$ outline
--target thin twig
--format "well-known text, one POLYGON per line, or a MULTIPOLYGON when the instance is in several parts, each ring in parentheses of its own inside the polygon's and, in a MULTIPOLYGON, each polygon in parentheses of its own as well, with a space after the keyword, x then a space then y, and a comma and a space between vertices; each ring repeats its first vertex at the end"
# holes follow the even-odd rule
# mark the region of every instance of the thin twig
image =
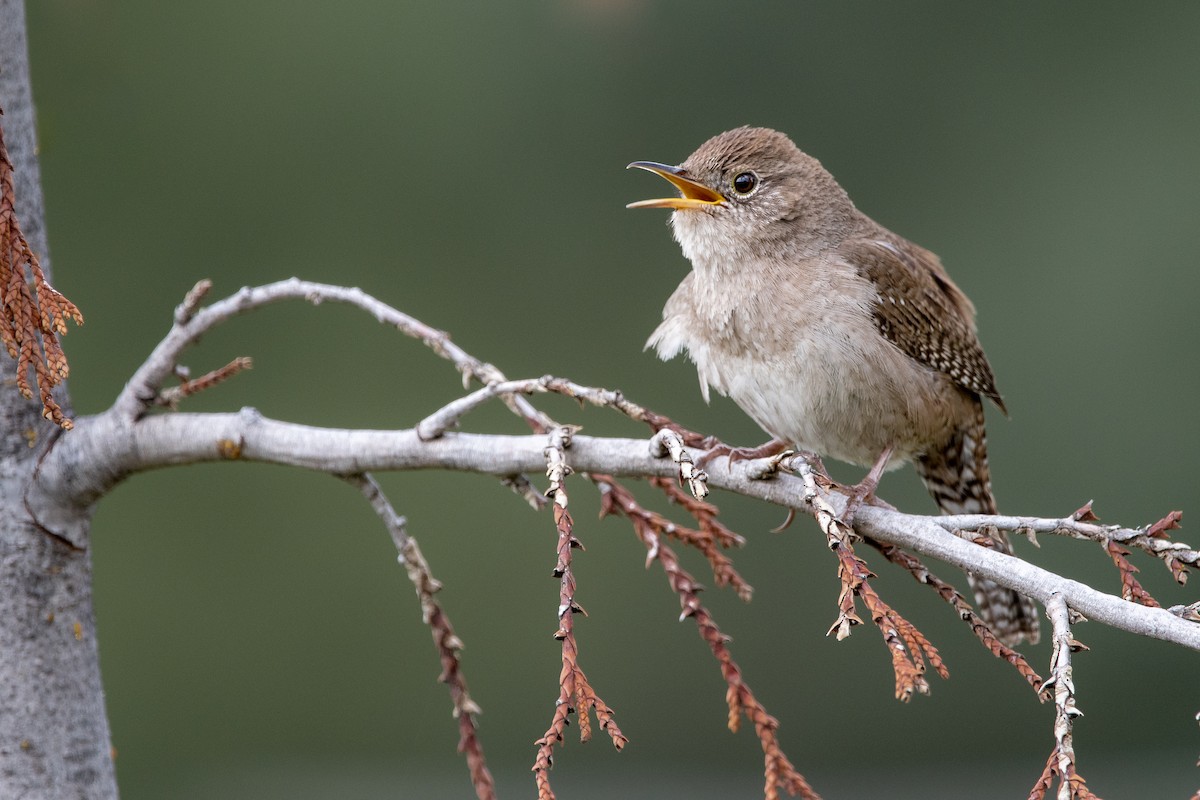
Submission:
POLYGON ((561 742, 572 711, 577 711, 581 742, 589 741, 591 734, 590 712, 594 710, 602 728, 608 733, 615 748, 620 751, 628 741, 616 724, 614 712, 595 692, 579 664, 578 646, 573 629, 575 613, 587 615, 575 599, 576 585, 572 564, 572 551, 583 547, 573 532, 573 521, 567 507, 569 499, 565 486, 565 477, 571 472, 565 453, 574 431, 570 426, 563 426, 551 430, 545 451, 546 473, 551 485, 546 494, 552 498, 555 525, 558 535, 556 550, 557 558, 553 574, 560 580, 559 626, 554 635, 561 643, 561 668, 559 682, 559 692, 550 726, 542 737, 535 741, 537 751, 533 768, 539 800, 554 800, 555 795, 550 785, 548 773, 553 764, 553 751, 556 743, 561 742))
MULTIPOLYGON (((631 492, 624 490, 617 495, 605 498, 606 505, 602 507, 601 515, 617 510, 627 518, 637 518, 641 524, 648 526, 656 535, 668 537, 694 548, 704 554, 712 569, 714 581, 718 587, 730 586, 743 601, 749 602, 753 594, 753 588, 734 567, 731 559, 722 552, 722 548, 739 544, 744 540, 709 517, 717 512, 714 507, 690 497, 674 486, 669 478, 652 478, 651 483, 666 492, 669 498, 677 502, 681 499, 691 501, 690 508, 701 522, 699 529, 679 524, 661 514, 647 509, 635 500, 631 492), (610 507, 614 501, 622 504, 618 510, 610 507)), ((588 473, 604 493, 607 486, 615 483, 613 477, 600 473, 588 473)), ((647 556, 647 567, 658 554, 652 549, 647 556)))
POLYGON ((709 646, 720 667, 727 686, 726 696, 729 712, 727 723, 731 731, 737 732, 742 714, 753 723, 764 754, 765 800, 778 800, 780 787, 793 796, 798 795, 806 800, 820 800, 819 796, 792 764, 780 746, 777 733, 779 723, 757 699, 742 677, 741 672, 728 647, 728 637, 722 633, 711 614, 699 599, 700 584, 681 566, 673 550, 661 540, 659 532, 627 489, 607 475, 591 474, 592 479, 601 491, 602 514, 614 513, 627 517, 647 551, 647 565, 655 561, 659 563, 672 589, 677 595, 682 609, 680 619, 693 618, 701 637, 709 646))
POLYGON ((429 440, 439 438, 451 429, 457 427, 463 416, 495 398, 520 394, 530 394, 546 390, 540 379, 527 379, 491 383, 467 395, 452 401, 428 416, 415 426, 420 439, 429 440))
MULTIPOLYGON (((1156 523, 1140 528, 1127 528, 1116 525, 1102 525, 1094 523, 1095 515, 1081 519, 1074 516, 1056 519, 1005 515, 953 515, 934 518, 939 525, 947 530, 978 531, 984 527, 1027 535, 1043 533, 1097 542, 1103 546, 1113 542, 1140 550, 1163 561, 1171 571, 1174 578, 1181 585, 1186 583, 1186 569, 1200 567, 1200 551, 1185 544, 1171 540, 1167 531, 1178 528, 1182 515, 1180 511, 1172 511, 1156 523)), ((1090 502, 1085 508, 1090 512, 1090 502)))
POLYGON ((385 525, 399 553, 398 560, 403 565, 419 599, 424 624, 430 628, 442 665, 442 671, 438 679, 449 687, 453 706, 453 713, 458 722, 460 737, 458 749, 466 758, 471 778, 478 800, 496 800, 494 779, 487 767, 481 743, 477 735, 477 717, 482 711, 470 696, 459 655, 464 645, 454 631, 449 619, 434 596, 443 586, 432 575, 415 539, 407 531, 405 518, 397 514, 381 488, 371 475, 364 473, 342 477, 346 482, 359 489, 385 525))
POLYGON ((162 389, 155 400, 156 404, 176 409, 181 401, 185 398, 215 386, 234 376, 244 370, 252 368, 253 363, 250 357, 239 357, 222 367, 211 371, 196 379, 185 379, 179 385, 162 389))
POLYGON ((546 495, 536 488, 525 474, 514 474, 501 477, 501 483, 520 497, 536 511, 541 510, 548 502, 546 495))
MULTIPOLYGON (((177 311, 174 325, 134 374, 113 404, 112 411, 118 416, 132 420, 140 418, 153 402, 164 382, 172 373, 183 351, 215 326, 235 316, 278 302, 289 300, 301 300, 317 305, 326 302, 344 303, 360 308, 383 324, 392 326, 406 335, 421 341, 436 354, 452 363, 463 377, 464 387, 473 379, 484 385, 503 382, 505 376, 492 365, 475 358, 453 343, 447 333, 429 326, 358 289, 319 283, 292 278, 258 287, 245 287, 229 297, 202 308, 195 307, 208 289, 200 283, 188 295, 177 311)), ((548 430, 554 422, 535 408, 523 397, 509 395, 504 401, 536 430, 548 430)))
POLYGON ((1088 788, 1084 779, 1076 770, 1072 729, 1074 720, 1082 715, 1075 702, 1075 691, 1072 678, 1071 654, 1088 649, 1073 638, 1070 625, 1072 614, 1061 594, 1053 593, 1046 603, 1046 612, 1052 626, 1052 649, 1049 678, 1043 684, 1040 692, 1049 695, 1052 691, 1055 705, 1055 720, 1054 729, 1055 745, 1042 773, 1030 793, 1029 800, 1043 800, 1055 781, 1059 781, 1057 800, 1099 800, 1088 788))

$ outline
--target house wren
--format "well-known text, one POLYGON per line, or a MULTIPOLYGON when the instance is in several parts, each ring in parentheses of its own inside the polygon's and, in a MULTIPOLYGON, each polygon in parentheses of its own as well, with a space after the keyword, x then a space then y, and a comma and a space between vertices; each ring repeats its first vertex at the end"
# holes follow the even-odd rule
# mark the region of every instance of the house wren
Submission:
MULTIPOLYGON (((686 348, 698 371, 705 400, 710 386, 731 399, 780 443, 861 466, 875 465, 872 475, 911 460, 943 514, 996 513, 989 477, 982 397, 1005 409, 976 333, 973 304, 948 276, 937 256, 882 227, 858 210, 834 177, 783 134, 769 129, 742 127, 711 138, 677 167, 646 161, 628 165, 652 171, 672 183, 680 196, 632 203, 629 208, 670 208, 673 233, 693 267, 666 303, 662 322, 647 341, 665 361, 686 348)), ((1038 639, 1038 618, 1032 600, 992 582, 969 575, 982 616, 1001 639, 1011 644, 1038 639)), ((994 539, 997 550, 1012 552, 1002 533, 994 539)))

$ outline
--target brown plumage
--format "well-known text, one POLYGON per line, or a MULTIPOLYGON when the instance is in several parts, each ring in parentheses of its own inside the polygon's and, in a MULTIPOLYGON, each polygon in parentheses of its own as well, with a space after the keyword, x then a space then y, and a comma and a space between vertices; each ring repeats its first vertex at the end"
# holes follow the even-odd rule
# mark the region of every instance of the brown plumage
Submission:
MULTIPOLYGON (((973 304, 950 278, 934 254, 888 231, 860 212, 830 174, 779 132, 758 128, 739 128, 710 139, 677 168, 650 162, 634 162, 670 180, 681 196, 633 203, 631 207, 672 207, 671 228, 693 268, 668 300, 661 323, 648 341, 665 360, 686 349, 697 367, 706 399, 709 386, 729 396, 772 436, 795 447, 868 467, 888 448, 893 449, 889 469, 911 460, 943 513, 995 513, 987 461, 982 397, 1004 406, 976 333, 973 304)), ((1032 601, 994 583, 972 579, 981 613, 1004 642, 1037 641, 1038 619, 1032 601)), ((1008 541, 998 536, 995 547, 1011 553, 1008 541)))

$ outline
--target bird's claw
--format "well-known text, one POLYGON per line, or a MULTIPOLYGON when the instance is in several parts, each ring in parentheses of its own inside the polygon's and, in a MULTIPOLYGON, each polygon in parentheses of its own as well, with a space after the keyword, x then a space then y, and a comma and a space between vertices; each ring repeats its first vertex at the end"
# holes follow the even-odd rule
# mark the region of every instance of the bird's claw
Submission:
MULTIPOLYGON (((709 462, 724 455, 727 459, 727 470, 731 469, 733 464, 738 461, 780 456, 787 451, 786 443, 778 439, 774 439, 760 446, 751 448, 729 446, 717 441, 695 460, 697 468, 704 469, 709 462)), ((778 467, 779 461, 773 459, 769 469, 763 477, 772 474, 778 467)))

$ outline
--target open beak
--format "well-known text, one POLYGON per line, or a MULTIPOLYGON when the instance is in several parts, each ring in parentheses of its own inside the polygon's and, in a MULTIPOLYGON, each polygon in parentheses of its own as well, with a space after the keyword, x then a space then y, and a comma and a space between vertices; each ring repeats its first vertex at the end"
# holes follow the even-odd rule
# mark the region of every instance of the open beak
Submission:
POLYGON ((726 203, 724 196, 712 189, 685 176, 684 170, 679 167, 646 161, 637 161, 629 164, 626 168, 638 168, 653 172, 673 184, 681 193, 681 197, 662 198, 639 201, 627 204, 626 208, 670 208, 679 210, 703 208, 726 203))

